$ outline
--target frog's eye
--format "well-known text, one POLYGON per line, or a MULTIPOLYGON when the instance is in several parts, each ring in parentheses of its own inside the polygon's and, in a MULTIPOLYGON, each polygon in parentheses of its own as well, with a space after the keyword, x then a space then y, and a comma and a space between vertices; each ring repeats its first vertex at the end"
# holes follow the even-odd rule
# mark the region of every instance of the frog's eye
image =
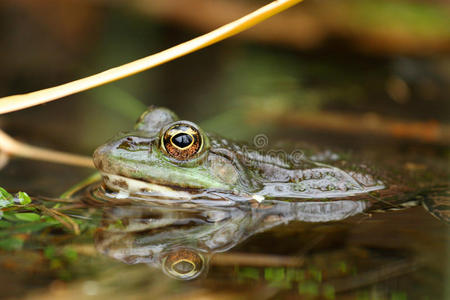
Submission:
POLYGON ((178 249, 175 251, 173 251, 167 254, 163 260, 162 266, 165 273, 177 279, 187 280, 192 279, 196 277, 201 274, 204 269, 205 265, 204 257, 199 253, 195 251, 188 249, 178 249))
POLYGON ((184 161, 194 157, 201 150, 203 142, 201 135, 198 129, 191 124, 183 123, 180 123, 173 125, 162 134, 161 141, 162 148, 167 152, 167 154, 176 159, 184 161))

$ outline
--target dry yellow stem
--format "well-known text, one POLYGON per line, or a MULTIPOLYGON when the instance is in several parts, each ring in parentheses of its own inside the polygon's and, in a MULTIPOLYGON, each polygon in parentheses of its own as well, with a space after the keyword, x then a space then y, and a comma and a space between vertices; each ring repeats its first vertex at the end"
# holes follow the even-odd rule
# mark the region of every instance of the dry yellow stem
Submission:
POLYGON ((65 164, 93 168, 94 166, 91 158, 83 156, 71 154, 66 153, 42 148, 25 144, 15 140, 0 129, 0 151, 11 155, 33 159, 65 164))
POLYGON ((41 104, 102 85, 146 70, 203 48, 239 33, 276 14, 302 1, 303 0, 277 0, 235 21, 225 25, 213 31, 201 36, 158 53, 146 57, 106 71, 68 83, 22 95, 16 95, 0 98, 0 114, 14 111, 41 104))

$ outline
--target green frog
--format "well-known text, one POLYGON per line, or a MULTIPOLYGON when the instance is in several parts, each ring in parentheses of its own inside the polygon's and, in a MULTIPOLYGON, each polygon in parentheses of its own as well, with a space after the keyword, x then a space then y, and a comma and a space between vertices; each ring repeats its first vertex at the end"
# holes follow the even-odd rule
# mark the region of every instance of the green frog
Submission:
POLYGON ((192 279, 200 275, 207 267, 209 256, 214 253, 227 251, 254 234, 294 221, 309 223, 339 221, 358 214, 399 209, 422 203, 435 217, 448 222, 448 187, 443 176, 438 176, 437 168, 428 171, 420 165, 409 164, 399 171, 384 172, 360 163, 342 158, 331 152, 318 153, 296 157, 289 155, 282 157, 273 155, 268 151, 252 150, 245 144, 240 144, 206 132, 193 122, 180 120, 171 110, 151 106, 139 119, 132 131, 120 133, 95 151, 94 162, 103 178, 101 187, 93 186, 90 199, 110 203, 105 207, 102 225, 96 233, 96 245, 99 252, 130 264, 144 263, 160 267, 170 276, 180 279, 192 279))
POLYGON ((385 189, 387 185, 369 171, 368 167, 358 166, 358 170, 346 170, 319 160, 304 156, 300 157, 293 157, 287 154, 283 157, 273 155, 273 153, 249 149, 246 144, 239 144, 203 131, 199 126, 189 121, 180 120, 172 111, 164 108, 150 107, 138 120, 133 131, 120 134, 97 149, 94 154, 94 164, 101 172, 106 189, 118 192, 118 197, 127 197, 131 194, 174 199, 212 198, 226 200, 255 200, 259 202, 265 199, 272 198, 320 199, 325 198, 344 198, 385 189))
POLYGON ((297 156, 284 152, 285 156, 275 155, 271 151, 252 150, 248 145, 237 143, 204 131, 195 123, 179 119, 175 113, 165 108, 151 107, 140 116, 132 131, 120 133, 97 149, 93 155, 94 163, 102 176, 103 188, 96 196, 112 199, 154 200, 168 201, 172 204, 178 201, 191 203, 212 201, 212 205, 233 205, 240 201, 259 204, 273 200, 300 201, 310 201, 363 200, 369 203, 372 211, 394 209, 414 206, 420 203, 436 217, 447 222, 449 221, 448 172, 440 170, 438 166, 425 167, 419 164, 407 163, 396 167, 388 162, 387 167, 378 170, 363 163, 355 163, 351 158, 344 159, 330 152, 319 153, 297 156))

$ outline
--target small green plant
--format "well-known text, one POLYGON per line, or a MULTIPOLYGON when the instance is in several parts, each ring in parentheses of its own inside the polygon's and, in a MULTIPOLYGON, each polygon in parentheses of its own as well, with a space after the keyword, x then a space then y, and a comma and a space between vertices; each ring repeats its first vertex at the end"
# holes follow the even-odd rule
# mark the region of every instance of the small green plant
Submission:
POLYGON ((0 186, 0 230, 0 238, 2 239, 0 243, 0 248, 7 250, 17 250, 22 248, 24 242, 30 233, 37 232, 47 227, 56 226, 62 227, 77 235, 80 233, 79 225, 79 221, 73 219, 62 212, 59 207, 59 203, 50 207, 40 201, 34 202, 27 193, 20 191, 14 194, 10 193, 0 186))
POLYGON ((14 195, 11 194, 4 189, 4 188, 0 187, 0 208, 11 207, 9 206, 18 205, 23 205, 25 206, 31 203, 32 201, 30 197, 27 193, 23 192, 19 192, 14 195))

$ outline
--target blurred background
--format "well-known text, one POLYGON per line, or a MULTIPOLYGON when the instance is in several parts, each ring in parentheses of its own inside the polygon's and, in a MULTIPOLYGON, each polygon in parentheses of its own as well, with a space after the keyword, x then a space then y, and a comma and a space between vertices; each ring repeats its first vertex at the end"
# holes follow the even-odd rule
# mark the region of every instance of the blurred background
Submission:
MULTIPOLYGON (((120 81, 40 106, 0 116, 0 127, 14 137, 34 145, 90 156, 96 147, 119 131, 131 129, 135 121, 148 105, 166 106, 176 112, 181 118, 197 122, 206 130, 237 140, 250 141, 255 134, 262 133, 269 135, 271 143, 305 142, 322 147, 372 153, 394 153, 394 159, 412 152, 437 160, 440 164, 448 163, 450 136, 449 114, 450 110, 450 6, 447 0, 306 0, 300 4, 237 36, 177 60, 120 81)), ((200 35, 240 17, 269 2, 257 0, 20 0, 2 0, 0 4, 0 96, 29 92, 78 79, 160 51, 200 35)), ((19 159, 14 159, 0 171, 0 186, 13 191, 22 190, 32 194, 55 196, 85 177, 91 170, 19 159)), ((203 295, 201 290, 196 290, 193 295, 203 295)))

